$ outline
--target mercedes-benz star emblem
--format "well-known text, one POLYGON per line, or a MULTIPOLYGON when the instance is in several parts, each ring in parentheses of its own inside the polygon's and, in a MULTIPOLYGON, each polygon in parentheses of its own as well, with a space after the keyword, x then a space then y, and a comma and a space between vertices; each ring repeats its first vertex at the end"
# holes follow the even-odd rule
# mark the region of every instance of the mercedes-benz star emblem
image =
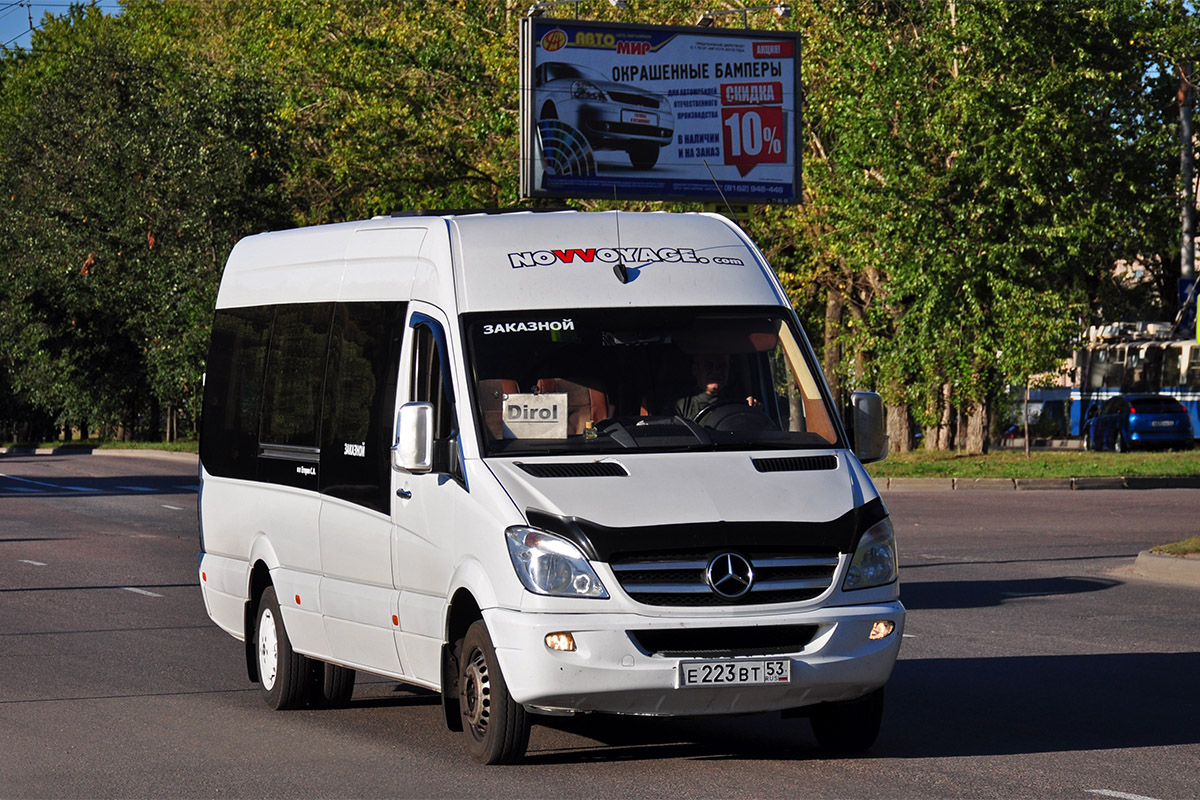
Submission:
POLYGON ((707 581, 714 592, 726 598, 733 599, 740 598, 749 591, 753 582, 753 568, 746 558, 735 553, 726 553, 717 556, 710 561, 706 570, 707 581))

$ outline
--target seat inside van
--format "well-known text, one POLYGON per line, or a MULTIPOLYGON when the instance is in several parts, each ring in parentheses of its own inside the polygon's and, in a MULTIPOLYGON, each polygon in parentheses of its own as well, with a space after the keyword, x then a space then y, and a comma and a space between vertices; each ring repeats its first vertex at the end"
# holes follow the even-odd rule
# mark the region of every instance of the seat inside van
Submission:
POLYGON ((611 413, 608 397, 603 384, 598 380, 582 378, 542 378, 537 381, 537 390, 538 394, 566 393, 568 403, 568 420, 567 425, 568 435, 579 435, 584 433, 589 423, 598 423, 610 417, 611 413))
POLYGON ((519 387, 517 381, 510 379, 483 379, 478 382, 478 396, 487 430, 492 438, 496 440, 503 438, 503 401, 505 395, 519 393, 519 387))

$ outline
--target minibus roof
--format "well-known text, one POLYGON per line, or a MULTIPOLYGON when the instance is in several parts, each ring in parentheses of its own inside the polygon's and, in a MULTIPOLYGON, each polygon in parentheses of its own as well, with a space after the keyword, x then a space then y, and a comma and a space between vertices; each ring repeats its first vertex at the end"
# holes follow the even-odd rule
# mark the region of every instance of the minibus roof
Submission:
POLYGON ((786 303, 759 252, 735 226, 717 215, 620 212, 562 212, 545 214, 464 216, 451 219, 452 245, 456 258, 456 288, 460 311, 520 310, 526 308, 574 308, 635 306, 770 305, 786 303))
POLYGON ((518 311, 528 309, 593 308, 638 306, 789 305, 760 252, 737 227, 719 215, 690 213, 557 211, 553 212, 465 213, 441 216, 398 216, 261 234, 241 240, 230 255, 217 300, 218 307, 301 302, 422 299, 458 312, 518 311))

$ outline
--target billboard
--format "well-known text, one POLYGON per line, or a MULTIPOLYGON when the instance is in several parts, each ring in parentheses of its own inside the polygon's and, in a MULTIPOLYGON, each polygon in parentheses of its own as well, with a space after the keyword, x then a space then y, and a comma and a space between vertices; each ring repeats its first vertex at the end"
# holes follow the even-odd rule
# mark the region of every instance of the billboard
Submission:
POLYGON ((634 25, 527 16, 521 23, 521 196, 745 203, 799 203, 801 198, 801 122, 800 39, 798 33, 691 27, 634 25))

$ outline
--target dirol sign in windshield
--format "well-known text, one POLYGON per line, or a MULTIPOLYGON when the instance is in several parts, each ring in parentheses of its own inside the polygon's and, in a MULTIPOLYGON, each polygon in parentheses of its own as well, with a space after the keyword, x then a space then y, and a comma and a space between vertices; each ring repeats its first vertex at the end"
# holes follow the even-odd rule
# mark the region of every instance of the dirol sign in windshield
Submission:
POLYGON ((535 196, 655 200, 683 199, 710 202, 799 203, 801 190, 800 37, 794 32, 613 24, 539 17, 523 19, 521 55, 522 195, 535 196))

